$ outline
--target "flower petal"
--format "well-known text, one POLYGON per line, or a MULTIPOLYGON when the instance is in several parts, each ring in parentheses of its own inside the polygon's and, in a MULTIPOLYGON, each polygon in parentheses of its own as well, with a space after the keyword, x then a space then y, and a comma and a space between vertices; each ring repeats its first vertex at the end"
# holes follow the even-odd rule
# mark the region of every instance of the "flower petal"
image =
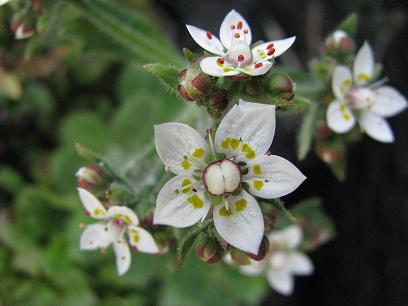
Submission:
POLYGON ((122 236, 120 239, 114 242, 113 246, 116 258, 116 262, 117 272, 120 276, 121 275, 125 274, 128 270, 130 266, 131 262, 131 255, 129 247, 126 241, 125 241, 122 236))
POLYGON ((363 112, 360 118, 359 122, 361 126, 369 136, 378 141, 386 143, 394 142, 394 136, 390 126, 387 121, 383 118, 371 112, 367 112, 363 112))
POLYGON ((314 269, 314 267, 312 261, 305 254, 295 251, 291 252, 288 256, 287 263, 287 269, 293 273, 293 274, 300 275, 309 275, 313 273, 314 269))
POLYGON ((284 53, 287 49, 289 49, 294 42, 296 38, 295 36, 292 37, 275 41, 270 41, 259 45, 252 49, 252 52, 254 61, 264 60, 268 60, 272 58, 277 57, 284 53))
POLYGON ((9 2, 11 0, 0 0, 0 6, 5 4, 9 2))
POLYGON ((109 216, 106 210, 99 200, 92 194, 88 191, 84 189, 80 188, 78 188, 79 196, 87 214, 94 218, 99 219, 105 219, 109 216))
POLYGON ((80 250, 93 250, 101 248, 105 248, 109 246, 112 240, 106 238, 105 231, 105 225, 102 223, 94 223, 96 224, 87 225, 82 234, 80 240, 80 250))
POLYGON ((373 76, 375 67, 375 63, 373 51, 369 43, 365 42, 358 52, 356 56, 354 61, 354 65, 353 69, 354 79, 357 84, 362 85, 366 84, 373 76))
POLYGON ((225 61, 220 57, 207 57, 200 61, 200 67, 203 72, 209 75, 220 77, 238 75, 240 72, 226 61, 225 61))
POLYGON ((371 111, 378 115, 382 117, 390 117, 395 115, 401 112, 407 108, 408 104, 407 99, 398 91, 392 87, 388 86, 383 86, 373 91, 375 92, 373 98, 374 102, 371 108, 371 111))
POLYGON ((127 207, 123 206, 113 206, 108 209, 108 213, 111 218, 120 219, 126 223, 126 224, 131 225, 129 224, 137 225, 139 224, 139 220, 137 216, 133 210, 127 207))
POLYGON ((272 62, 271 62, 267 60, 261 60, 257 62, 256 63, 249 66, 242 67, 238 67, 237 70, 245 74, 247 74, 253 76, 257 76, 262 75, 268 72, 272 66, 273 65, 272 62))
POLYGON ((224 48, 220 40, 211 33, 194 26, 190 25, 186 25, 187 28, 190 34, 198 45, 209 52, 212 53, 223 56, 224 54, 223 48, 224 50, 224 48))
POLYGON ((254 103, 258 107, 251 107, 236 105, 225 115, 218 128, 215 135, 215 145, 217 150, 226 154, 228 158, 235 156, 238 160, 245 161, 253 159, 257 156, 265 154, 268 150, 272 142, 275 130, 275 106, 263 104, 254 103))
POLYGON ((346 104, 346 103, 335 100, 329 106, 327 110, 326 117, 328 127, 337 133, 344 133, 350 130, 355 124, 355 120, 354 116, 346 104))
POLYGON ((294 285, 294 281, 292 275, 291 275, 285 271, 269 270, 267 273, 267 279, 272 288, 277 291, 277 292, 286 296, 290 295, 293 291, 294 285))
POLYGON ((247 166, 248 168, 248 174, 244 175, 243 180, 244 182, 248 183, 250 192, 254 195, 262 198, 271 199, 284 196, 294 191, 307 178, 292 163, 281 157, 273 155, 270 156, 262 155, 248 162, 247 166))
POLYGON ((342 100, 351 87, 352 83, 352 77, 350 69, 347 67, 342 65, 340 66, 336 66, 333 73, 332 78, 332 89, 334 94, 337 99, 342 100))
POLYGON ((159 248, 156 243, 153 237, 149 232, 144 229, 140 227, 130 225, 128 228, 129 244, 137 251, 141 251, 141 252, 154 254, 159 252, 159 248))
POLYGON ((239 38, 246 41, 249 46, 252 40, 252 36, 250 27, 246 21, 239 13, 232 9, 225 17, 221 25, 220 32, 220 38, 223 45, 229 50, 233 36, 237 33, 240 34, 239 38))
POLYGON ((299 225, 295 224, 284 228, 284 229, 276 231, 276 230, 268 234, 268 239, 270 243, 271 244, 275 244, 281 248, 289 249, 293 249, 299 246, 302 241, 303 237, 303 233, 301 228, 299 225))
POLYGON ((175 123, 171 122, 157 125, 154 126, 155 136, 155 143, 157 152, 160 158, 167 169, 178 175, 188 174, 192 174, 194 170, 202 168, 205 164, 204 161, 206 156, 209 152, 209 148, 206 142, 198 132, 189 126, 181 123, 175 123))
POLYGON ((229 210, 227 210, 223 203, 214 207, 213 213, 214 223, 217 230, 221 237, 233 246, 241 250, 255 254, 257 254, 259 249, 260 244, 263 237, 264 229, 264 223, 262 213, 256 200, 250 195, 243 190, 239 196, 229 196, 228 199, 229 210))
POLYGON ((168 181, 163 187, 159 193, 156 202, 156 207, 154 215, 154 224, 159 224, 168 225, 180 228, 191 226, 206 216, 211 206, 210 201, 205 196, 200 182, 196 181, 193 177, 187 176, 176 176, 168 181))

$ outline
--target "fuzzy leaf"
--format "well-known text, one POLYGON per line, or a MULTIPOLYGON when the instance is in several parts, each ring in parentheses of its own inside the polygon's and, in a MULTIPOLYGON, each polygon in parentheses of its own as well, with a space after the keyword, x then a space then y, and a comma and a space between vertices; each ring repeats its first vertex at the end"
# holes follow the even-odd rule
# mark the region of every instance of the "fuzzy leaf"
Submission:
POLYGON ((94 162, 98 162, 98 163, 102 161, 102 158, 100 154, 95 152, 89 148, 79 143, 76 143, 75 146, 76 150, 78 154, 79 155, 87 160, 94 162))
POLYGON ((299 160, 303 160, 307 154, 310 150, 313 139, 314 132, 317 116, 318 106, 316 103, 312 103, 305 114, 299 131, 297 137, 298 149, 297 154, 299 160))
POLYGON ((179 70, 176 66, 160 64, 156 63, 157 64, 150 64, 144 65, 144 68, 158 78, 165 86, 168 89, 173 93, 176 93, 179 82, 178 76, 179 74, 179 70))
POLYGON ((338 25, 337 29, 341 30, 347 33, 349 36, 354 37, 357 29, 358 16, 356 13, 352 13, 338 25))
POLYGON ((286 106, 279 107, 279 111, 287 113, 298 113, 304 111, 311 103, 309 99, 305 97, 297 95, 292 99, 292 100, 288 102, 286 106))

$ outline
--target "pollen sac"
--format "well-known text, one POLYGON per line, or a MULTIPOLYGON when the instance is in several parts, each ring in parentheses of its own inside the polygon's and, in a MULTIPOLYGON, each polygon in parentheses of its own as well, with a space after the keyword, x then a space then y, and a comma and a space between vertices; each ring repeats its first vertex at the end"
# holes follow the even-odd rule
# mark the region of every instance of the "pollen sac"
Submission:
POLYGON ((208 264, 214 264, 218 262, 223 258, 225 254, 225 250, 216 239, 210 237, 205 233, 200 233, 195 243, 195 252, 198 258, 202 261, 208 264))
POLYGON ((206 74, 202 73, 199 69, 193 68, 188 68, 186 69, 182 69, 179 74, 179 84, 178 89, 179 93, 185 100, 192 101, 201 101, 205 97, 207 97, 211 89, 212 82, 206 74))
POLYGON ((240 167, 235 163, 229 160, 222 160, 222 161, 211 164, 204 170, 203 175, 203 181, 207 191, 213 195, 221 195, 227 193, 231 193, 236 190, 239 186, 241 179, 241 174, 240 167))
POLYGON ((329 54, 334 56, 338 56, 338 55, 342 56, 347 55, 352 53, 354 49, 354 43, 350 36, 349 36, 343 31, 338 30, 331 34, 326 40, 324 44, 324 51, 329 54))
POLYGON ((291 80, 289 76, 281 74, 276 74, 271 76, 267 83, 266 90, 270 92, 272 94, 277 95, 283 99, 287 100, 287 101, 291 100, 294 96, 294 84, 292 80, 291 80))

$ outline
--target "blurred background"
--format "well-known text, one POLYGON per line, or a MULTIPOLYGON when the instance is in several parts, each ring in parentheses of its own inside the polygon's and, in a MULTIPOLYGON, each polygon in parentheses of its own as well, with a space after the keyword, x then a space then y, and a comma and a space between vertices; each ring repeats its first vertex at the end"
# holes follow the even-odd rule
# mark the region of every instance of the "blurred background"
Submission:
POLYGON ((77 1, 83 5, 56 0, 43 15, 44 31, 30 40, 16 41, 9 26, 16 6, 12 2, 0 8, 0 301, 0 305, 156 305, 164 306, 221 305, 408 305, 408 111, 390 119, 396 138, 395 144, 381 144, 367 137, 348 148, 348 173, 346 181, 340 184, 324 163, 311 153, 304 162, 296 162, 295 133, 301 116, 279 117, 272 152, 295 163, 309 178, 297 191, 284 199, 288 207, 309 196, 322 196, 324 209, 336 224, 337 237, 310 255, 315 265, 315 274, 309 277, 297 277, 293 296, 285 298, 270 289, 263 278, 246 278, 221 263, 209 267, 190 255, 182 272, 176 271, 175 257, 134 255, 131 270, 122 278, 116 276, 113 253, 79 252, 80 223, 85 220, 75 189, 76 185, 75 172, 85 162, 75 153, 74 143, 79 142, 106 154, 113 165, 130 172, 138 168, 138 153, 152 142, 152 124, 173 119, 185 105, 163 88, 158 81, 142 70, 141 64, 154 61, 153 55, 179 65, 181 47, 199 50, 185 28, 184 24, 192 24, 218 34, 220 23, 232 7, 239 11, 251 25, 254 39, 276 39, 296 35, 296 44, 280 59, 280 64, 307 70, 307 61, 318 55, 321 41, 351 12, 359 13, 358 47, 367 39, 374 47, 376 59, 384 64, 383 76, 388 76, 391 84, 408 97, 408 55, 406 48, 408 13, 407 4, 397 1, 272 1, 124 0, 115 2, 151 21, 154 31, 135 22, 135 32, 156 38, 163 43, 148 54, 129 48, 93 26, 98 23, 92 1, 77 1))

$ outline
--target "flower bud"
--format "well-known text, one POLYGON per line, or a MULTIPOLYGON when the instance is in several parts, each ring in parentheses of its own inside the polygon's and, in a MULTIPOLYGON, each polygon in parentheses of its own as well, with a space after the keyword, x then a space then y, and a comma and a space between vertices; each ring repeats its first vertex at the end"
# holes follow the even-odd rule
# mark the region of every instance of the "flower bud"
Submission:
POLYGON ((15 39, 19 40, 31 37, 34 33, 34 31, 32 27, 24 20, 25 18, 21 15, 23 14, 18 14, 14 15, 11 21, 10 26, 11 31, 15 34, 15 39))
POLYGON ((231 246, 229 246, 229 253, 233 262, 237 265, 246 265, 250 264, 250 259, 246 253, 242 251, 231 246))
POLYGON ((225 110, 228 105, 227 93, 225 90, 221 90, 217 92, 213 94, 212 94, 209 100, 209 106, 214 109, 222 111, 225 110))
POLYGON ((337 30, 329 36, 326 40, 324 44, 324 51, 329 54, 336 55, 344 55, 351 54, 353 51, 353 40, 344 32, 345 31, 337 30))
POLYGON ((211 85, 211 81, 209 77, 198 69, 192 68, 188 68, 180 71, 179 76, 179 83, 178 90, 180 95, 185 99, 189 101, 199 101, 203 98, 208 95, 211 85))
POLYGON ((109 179, 105 171, 101 166, 97 165, 88 165, 79 169, 76 174, 78 183, 78 187, 91 191, 104 191, 108 187, 108 183, 109 179))
POLYGON ((276 74, 271 76, 266 85, 266 89, 272 94, 280 96, 279 97, 288 101, 292 99, 294 96, 294 87, 295 87, 293 82, 290 78, 289 76, 282 74, 276 74))
POLYGON ((329 137, 333 134, 331 130, 327 125, 325 122, 321 122, 316 128, 315 133, 317 138, 321 139, 325 139, 329 137))
POLYGON ((337 162, 343 157, 344 153, 343 148, 340 146, 331 146, 323 144, 318 144, 316 147, 316 151, 319 157, 324 161, 329 164, 333 164, 337 162))
POLYGON ((200 233, 199 237, 197 238, 196 243, 195 251, 197 256, 204 262, 208 264, 213 264, 219 262, 223 258, 225 254, 225 250, 221 246, 218 241, 209 237, 204 233, 200 233))
POLYGON ((269 243, 268 239, 264 236, 261 242, 258 252, 258 254, 254 255, 256 254, 248 253, 247 251, 246 255, 253 259, 253 260, 260 261, 265 257, 269 249, 269 243))

